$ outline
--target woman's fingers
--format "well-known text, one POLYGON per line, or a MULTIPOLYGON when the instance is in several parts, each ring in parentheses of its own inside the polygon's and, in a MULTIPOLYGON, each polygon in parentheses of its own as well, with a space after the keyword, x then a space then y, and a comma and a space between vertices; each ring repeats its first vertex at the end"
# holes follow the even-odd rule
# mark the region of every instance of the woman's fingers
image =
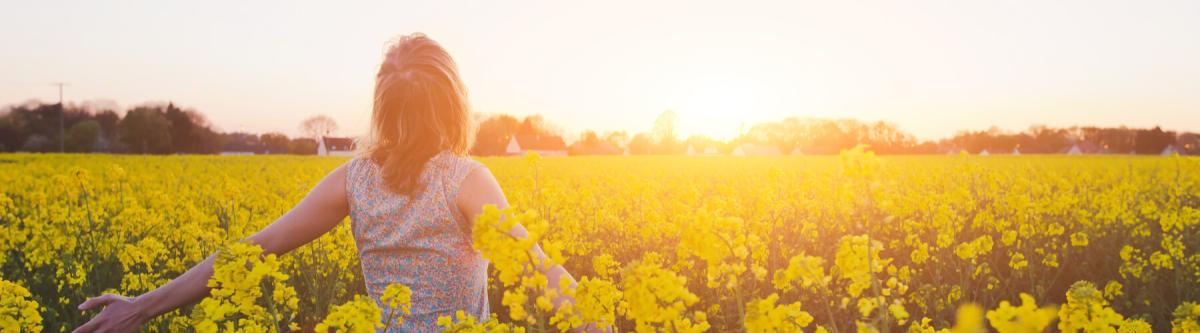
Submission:
POLYGON ((94 308, 97 306, 101 306, 106 305, 121 298, 121 296, 113 294, 105 294, 100 296, 89 299, 78 306, 78 309, 86 311, 94 308))
POLYGON ((72 331, 72 333, 88 333, 96 331, 99 327, 103 319, 98 318, 94 318, 81 326, 72 331))

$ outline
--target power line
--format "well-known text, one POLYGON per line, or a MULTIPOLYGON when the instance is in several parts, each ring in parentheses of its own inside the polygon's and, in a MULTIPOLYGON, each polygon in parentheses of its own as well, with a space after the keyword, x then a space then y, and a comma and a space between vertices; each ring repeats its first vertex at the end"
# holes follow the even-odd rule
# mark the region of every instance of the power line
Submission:
POLYGON ((64 126, 65 110, 65 106, 63 100, 63 87, 70 84, 63 82, 57 82, 51 84, 57 86, 59 90, 59 125, 60 133, 59 137, 60 149, 60 153, 65 152, 65 133, 64 126))

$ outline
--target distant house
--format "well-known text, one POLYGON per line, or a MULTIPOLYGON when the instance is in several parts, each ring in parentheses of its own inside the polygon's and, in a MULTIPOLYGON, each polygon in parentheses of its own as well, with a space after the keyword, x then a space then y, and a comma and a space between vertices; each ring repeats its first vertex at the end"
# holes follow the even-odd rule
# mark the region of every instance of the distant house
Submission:
POLYGON ((687 149, 686 154, 690 156, 701 155, 717 155, 718 151, 715 147, 709 146, 702 147, 698 150, 695 145, 688 145, 687 149))
POLYGON ((324 137, 319 137, 318 140, 317 155, 322 156, 352 156, 356 145, 352 138, 324 137))
POLYGON ((567 156, 568 152, 566 144, 560 136, 525 135, 519 134, 511 137, 505 151, 506 155, 523 155, 529 152, 535 152, 543 156, 567 156))
POLYGON ((622 153, 622 149, 608 142, 602 141, 587 143, 578 141, 567 147, 567 151, 568 155, 618 155, 622 153))
POLYGON ((1014 147, 1012 151, 1012 155, 1017 156, 1021 155, 1021 153, 1018 147, 1014 147))
POLYGON ((1082 155, 1083 153, 1082 149, 1077 145, 1073 145, 1067 149, 1066 154, 1069 155, 1082 155))
POLYGON ((771 146, 759 145, 751 143, 742 143, 733 150, 732 155, 737 156, 768 156, 781 155, 780 151, 777 147, 771 146))
POLYGON ((1183 155, 1184 155, 1184 152, 1176 147, 1175 145, 1171 144, 1164 148, 1162 152, 1159 154, 1162 156, 1171 156, 1176 154, 1183 155))
POLYGON ((1073 155, 1096 154, 1104 153, 1108 150, 1102 149, 1098 146, 1090 142, 1086 141, 1078 141, 1073 143, 1070 147, 1061 152, 1062 153, 1068 155, 1073 155))
POLYGON ((977 155, 982 156, 989 156, 990 154, 988 150, 986 149, 984 149, 977 155))
POLYGON ((246 155, 255 155, 255 151, 240 151, 230 150, 220 151, 219 155, 229 156, 246 155))

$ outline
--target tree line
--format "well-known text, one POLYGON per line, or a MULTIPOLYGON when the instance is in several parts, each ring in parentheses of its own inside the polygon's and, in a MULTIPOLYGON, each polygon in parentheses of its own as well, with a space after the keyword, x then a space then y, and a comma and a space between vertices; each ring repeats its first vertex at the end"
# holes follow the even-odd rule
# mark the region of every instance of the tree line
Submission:
MULTIPOLYGON (((891 122, 866 122, 854 119, 788 118, 778 121, 758 123, 729 140, 719 140, 703 135, 680 137, 676 132, 677 115, 667 110, 657 118, 651 131, 632 134, 622 131, 605 132, 585 131, 567 148, 570 155, 597 155, 629 153, 633 155, 694 154, 732 154, 740 147, 752 146, 767 149, 776 154, 832 154, 861 145, 879 154, 939 154, 964 152, 975 154, 987 151, 991 154, 1059 154, 1079 145, 1089 154, 1159 154, 1170 146, 1180 153, 1190 155, 1200 154, 1200 133, 1165 131, 1160 127, 1144 128, 1080 126, 1061 128, 1035 125, 1023 131, 1008 132, 995 128, 982 131, 962 131, 948 138, 920 141, 891 122)), ((496 115, 482 120, 474 155, 504 155, 504 145, 510 137, 552 131, 538 115, 521 121, 509 115, 496 115)))
MULTIPOLYGON (((234 152, 264 154, 315 154, 317 150, 315 136, 292 138, 277 132, 258 134, 242 132, 221 132, 214 129, 203 114, 195 110, 182 108, 173 103, 147 104, 130 108, 123 115, 109 108, 99 109, 83 106, 31 102, 12 106, 0 112, 0 152, 88 152, 150 154, 213 154, 223 152, 234 152)), ((308 120, 301 127, 307 131, 318 130, 325 135, 337 126, 328 117, 318 116, 308 120)))
MULTIPOLYGON (((561 131, 537 114, 520 118, 503 114, 479 118, 471 154, 483 156, 506 154, 509 143, 516 138, 536 140, 567 151, 570 155, 657 154, 729 154, 748 146, 767 148, 778 154, 831 154, 860 145, 880 154, 930 154, 970 152, 1049 154, 1062 153, 1076 146, 1087 147, 1087 153, 1158 154, 1169 146, 1184 154, 1200 154, 1200 135, 1195 133, 1166 131, 1160 128, 1094 127, 1058 128, 1036 125, 1024 131, 1010 132, 994 128, 982 131, 962 131, 949 138, 921 141, 889 122, 867 122, 851 119, 790 118, 753 125, 727 141, 700 135, 680 137, 675 129, 679 116, 668 110, 658 116, 651 131, 638 133, 584 131, 567 146, 561 137, 561 131)), ((215 130, 202 113, 170 103, 146 104, 131 108, 122 115, 110 108, 28 102, 0 110, 0 152, 91 152, 149 154, 211 154, 223 152, 266 154, 316 154, 318 137, 333 135, 338 125, 328 116, 315 116, 304 121, 300 127, 304 136, 293 138, 281 133, 222 132, 215 130)))

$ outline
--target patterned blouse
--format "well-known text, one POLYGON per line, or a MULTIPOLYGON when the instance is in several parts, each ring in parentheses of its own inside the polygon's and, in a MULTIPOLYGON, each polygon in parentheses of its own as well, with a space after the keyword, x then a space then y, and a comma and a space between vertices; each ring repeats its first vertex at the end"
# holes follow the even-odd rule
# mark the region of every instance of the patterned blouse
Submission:
POLYGON ((386 188, 378 166, 367 158, 355 158, 348 163, 347 189, 352 230, 359 254, 367 291, 387 315, 388 309, 379 299, 389 283, 401 283, 412 288, 411 315, 406 315, 401 332, 418 332, 441 331, 436 323, 439 316, 453 316, 458 309, 477 318, 485 318, 489 314, 487 291, 487 261, 472 246, 469 222, 457 208, 455 200, 461 182, 471 171, 484 166, 476 161, 444 151, 428 161, 419 179, 425 187, 412 199, 391 193, 386 188))

